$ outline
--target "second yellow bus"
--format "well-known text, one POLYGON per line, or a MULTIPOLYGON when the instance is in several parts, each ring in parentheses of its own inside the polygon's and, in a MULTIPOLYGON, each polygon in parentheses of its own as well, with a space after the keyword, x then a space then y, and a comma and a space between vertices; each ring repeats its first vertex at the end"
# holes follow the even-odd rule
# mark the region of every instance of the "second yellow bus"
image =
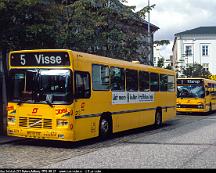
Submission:
POLYGON ((177 81, 177 112, 211 112, 212 110, 216 110, 216 81, 203 78, 178 78, 177 81))

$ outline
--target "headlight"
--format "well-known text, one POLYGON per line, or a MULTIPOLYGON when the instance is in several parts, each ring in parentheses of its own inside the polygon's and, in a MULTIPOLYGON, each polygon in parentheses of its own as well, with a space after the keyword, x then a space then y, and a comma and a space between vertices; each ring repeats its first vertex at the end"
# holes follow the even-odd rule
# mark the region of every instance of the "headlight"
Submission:
POLYGON ((204 105, 198 105, 199 110, 200 109, 203 109, 204 107, 204 105))
POLYGON ((8 124, 15 124, 16 120, 15 116, 9 116, 8 119, 8 124))
POLYGON ((57 121, 57 126, 68 126, 69 124, 69 122, 67 120, 59 119, 57 121))

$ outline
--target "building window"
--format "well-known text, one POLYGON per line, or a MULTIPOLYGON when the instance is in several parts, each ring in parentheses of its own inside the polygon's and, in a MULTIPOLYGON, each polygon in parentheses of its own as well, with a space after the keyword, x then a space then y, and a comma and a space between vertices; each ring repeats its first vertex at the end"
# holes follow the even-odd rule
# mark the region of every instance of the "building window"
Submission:
POLYGON ((209 71, 209 64, 207 63, 203 63, 203 68, 205 71, 209 71))
POLYGON ((185 47, 185 56, 191 56, 192 54, 192 46, 188 45, 186 46, 185 47))
POLYGON ((208 45, 202 45, 202 56, 208 56, 208 51, 209 53, 208 49, 208 45))

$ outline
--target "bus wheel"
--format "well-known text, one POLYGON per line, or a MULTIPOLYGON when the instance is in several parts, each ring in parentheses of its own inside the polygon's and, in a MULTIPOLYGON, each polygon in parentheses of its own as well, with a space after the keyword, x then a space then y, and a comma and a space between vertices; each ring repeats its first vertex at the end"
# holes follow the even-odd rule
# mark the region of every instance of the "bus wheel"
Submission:
POLYGON ((157 110, 155 116, 155 124, 154 124, 156 128, 158 128, 162 126, 162 115, 161 111, 157 110))
POLYGON ((101 117, 100 121, 99 132, 99 137, 102 139, 104 139, 110 136, 111 132, 111 123, 108 118, 104 117, 101 117))
POLYGON ((210 102, 209 109, 209 113, 213 112, 212 111, 212 104, 210 102))

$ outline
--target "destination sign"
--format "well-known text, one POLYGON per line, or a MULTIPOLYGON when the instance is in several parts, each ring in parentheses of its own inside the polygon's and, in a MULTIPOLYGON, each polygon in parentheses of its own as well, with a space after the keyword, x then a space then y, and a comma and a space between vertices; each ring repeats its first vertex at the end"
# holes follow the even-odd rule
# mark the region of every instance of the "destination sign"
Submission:
POLYGON ((177 84, 193 84, 198 85, 203 84, 203 80, 201 79, 178 79, 177 82, 177 84))
POLYGON ((10 59, 11 66, 69 66, 70 64, 69 57, 68 53, 64 52, 39 52, 35 53, 15 53, 11 54, 10 59))

